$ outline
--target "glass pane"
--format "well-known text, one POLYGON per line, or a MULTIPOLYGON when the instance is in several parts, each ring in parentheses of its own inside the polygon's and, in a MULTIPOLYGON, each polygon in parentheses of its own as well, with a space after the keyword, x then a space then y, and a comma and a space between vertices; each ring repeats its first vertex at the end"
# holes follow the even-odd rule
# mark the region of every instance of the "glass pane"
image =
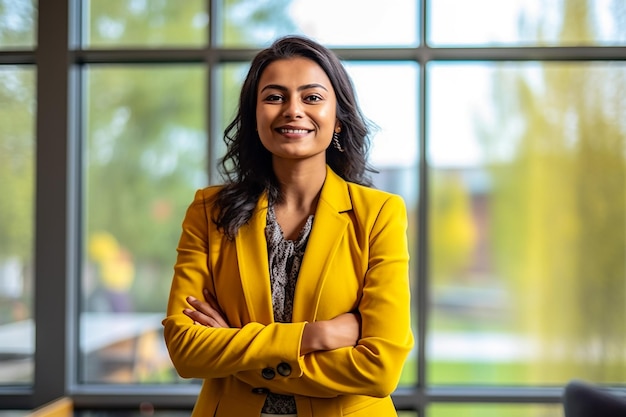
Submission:
POLYGON ((509 417, 563 417, 563 408, 561 404, 475 404, 435 404, 428 407, 428 417, 456 417, 460 416, 467 417, 500 417, 504 416, 509 417))
POLYGON ((626 2, 619 0, 566 0, 560 1, 528 0, 503 1, 499 0, 429 0, 427 16, 428 23, 428 43, 441 46, 472 45, 626 45, 626 2))
POLYGON ((176 46, 204 46, 207 40, 208 16, 205 6, 206 0, 187 0, 183 1, 173 0, 86 0, 84 8, 87 27, 84 31, 86 36, 85 45, 93 47, 153 47, 176 46))
POLYGON ((606 383, 622 383, 626 370, 624 326, 626 314, 626 180, 626 64, 604 63, 435 64, 429 67, 428 157, 430 161, 430 258, 432 313, 428 343, 430 383, 540 384, 562 384, 573 377, 606 383))
POLYGON ((36 14, 36 0, 0 0, 0 49, 32 49, 36 43, 36 32, 35 28, 37 19, 36 14))
POLYGON ((85 160, 85 215, 82 289, 83 299, 80 328, 81 364, 81 381, 87 382, 146 383, 169 383, 178 381, 166 351, 161 333, 161 321, 164 316, 180 230, 180 222, 195 190, 206 185, 206 130, 204 124, 206 70, 202 67, 182 66, 92 67, 87 70, 87 132, 85 160))
POLYGON ((269 2, 258 2, 250 0, 222 0, 220 21, 223 25, 219 31, 219 43, 227 47, 246 47, 265 46, 277 37, 295 33, 307 35, 328 46, 416 46, 419 29, 417 21, 417 2, 413 0, 389 0, 384 3, 372 0, 319 0, 314 2, 306 0, 285 0, 269 2))
POLYGON ((32 68, 9 67, 0 67, 0 151, 0 231, 0 384, 31 384, 33 380, 34 332, 33 305, 34 199, 35 177, 35 72, 32 68))

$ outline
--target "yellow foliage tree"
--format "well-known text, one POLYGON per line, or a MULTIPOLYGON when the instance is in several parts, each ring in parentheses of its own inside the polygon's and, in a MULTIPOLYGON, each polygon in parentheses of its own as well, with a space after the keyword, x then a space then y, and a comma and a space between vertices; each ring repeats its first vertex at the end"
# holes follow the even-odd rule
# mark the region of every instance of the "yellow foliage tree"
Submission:
MULTIPOLYGON (((498 110, 504 113, 498 119, 519 123, 510 114, 521 114, 521 133, 516 139, 514 155, 490 162, 494 183, 492 205, 494 226, 492 239, 498 273, 509 280, 516 294, 520 330, 533 342, 534 359, 529 368, 528 380, 532 383, 559 383, 575 377, 610 383, 623 382, 626 370, 626 193, 626 70, 622 64, 563 62, 539 65, 531 63, 520 71, 519 64, 512 68, 505 64, 501 67, 494 91, 498 110)), ((580 1, 564 2, 562 39, 592 39, 590 5, 580 1)), ((495 130, 486 140, 501 140, 495 130)))

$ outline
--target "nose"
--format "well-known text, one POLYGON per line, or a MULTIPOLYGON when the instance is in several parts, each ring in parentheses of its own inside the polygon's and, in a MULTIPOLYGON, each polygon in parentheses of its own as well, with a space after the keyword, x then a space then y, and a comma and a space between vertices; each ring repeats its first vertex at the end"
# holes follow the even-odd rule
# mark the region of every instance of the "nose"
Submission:
POLYGON ((297 100, 290 100, 285 103, 284 111, 283 112, 283 116, 288 119, 292 119, 301 118, 303 115, 303 111, 301 103, 297 100))

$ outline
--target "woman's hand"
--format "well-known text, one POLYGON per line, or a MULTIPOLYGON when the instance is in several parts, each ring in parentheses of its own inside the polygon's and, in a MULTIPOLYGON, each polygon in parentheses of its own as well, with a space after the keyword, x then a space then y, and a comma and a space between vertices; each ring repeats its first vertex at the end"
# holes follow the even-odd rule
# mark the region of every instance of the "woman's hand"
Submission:
POLYGON ((191 296, 186 297, 187 302, 196 310, 188 309, 184 309, 183 313, 192 319, 194 323, 209 327, 220 328, 228 328, 230 327, 224 318, 224 316, 219 307, 216 301, 209 293, 206 289, 203 290, 205 301, 199 300, 191 296))
POLYGON ((304 328, 301 345, 301 355, 320 350, 332 350, 344 347, 349 347, 356 346, 360 337, 360 331, 361 325, 359 312, 348 312, 340 315, 330 320, 315 322, 306 324, 304 328))

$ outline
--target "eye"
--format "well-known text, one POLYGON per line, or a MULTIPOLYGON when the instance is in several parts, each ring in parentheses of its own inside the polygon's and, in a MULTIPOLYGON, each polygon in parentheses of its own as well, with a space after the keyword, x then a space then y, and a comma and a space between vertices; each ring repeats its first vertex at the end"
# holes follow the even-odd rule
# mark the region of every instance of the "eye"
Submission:
POLYGON ((265 97, 264 101, 273 102, 282 101, 283 99, 283 97, 281 95, 277 94, 271 94, 266 97, 265 97))
POLYGON ((324 100, 322 99, 324 98, 317 94, 312 94, 305 97, 305 101, 310 102, 318 102, 324 100))

